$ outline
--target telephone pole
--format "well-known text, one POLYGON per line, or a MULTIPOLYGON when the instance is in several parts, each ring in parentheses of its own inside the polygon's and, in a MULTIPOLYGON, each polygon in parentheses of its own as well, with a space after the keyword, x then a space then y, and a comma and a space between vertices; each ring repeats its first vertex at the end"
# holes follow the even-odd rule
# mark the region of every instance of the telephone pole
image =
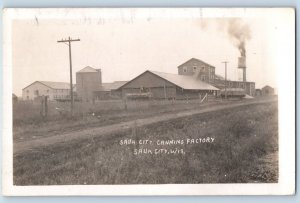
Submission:
POLYGON ((80 39, 71 39, 70 37, 67 39, 63 39, 56 42, 60 43, 64 43, 69 46, 69 56, 70 72, 70 91, 71 107, 71 114, 73 117, 73 110, 74 102, 73 93, 73 89, 72 72, 72 64, 71 47, 71 42, 78 41, 80 41, 80 39))
POLYGON ((227 61, 223 61, 225 62, 221 62, 225 64, 225 99, 227 99, 227 63, 230 63, 227 61))

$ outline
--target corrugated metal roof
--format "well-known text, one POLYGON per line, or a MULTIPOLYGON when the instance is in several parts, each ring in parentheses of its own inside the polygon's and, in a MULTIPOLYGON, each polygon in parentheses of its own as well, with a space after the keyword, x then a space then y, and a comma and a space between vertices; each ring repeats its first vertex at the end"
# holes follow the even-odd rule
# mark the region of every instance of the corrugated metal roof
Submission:
POLYGON ((82 69, 79 71, 77 71, 81 73, 88 72, 99 72, 97 70, 89 66, 86 66, 86 67, 82 69))
POLYGON ((192 76, 181 75, 168 73, 153 71, 148 71, 172 83, 181 88, 189 90, 219 90, 219 89, 207 83, 200 80, 198 80, 192 76))
POLYGON ((101 88, 100 86, 100 91, 106 91, 115 90, 127 83, 129 81, 114 81, 116 82, 108 83, 102 83, 101 88))
POLYGON ((225 78, 224 77, 217 74, 215 74, 215 79, 220 80, 225 80, 225 78))
POLYGON ((43 81, 36 81, 39 82, 53 89, 70 89, 70 83, 63 82, 59 82, 43 81))

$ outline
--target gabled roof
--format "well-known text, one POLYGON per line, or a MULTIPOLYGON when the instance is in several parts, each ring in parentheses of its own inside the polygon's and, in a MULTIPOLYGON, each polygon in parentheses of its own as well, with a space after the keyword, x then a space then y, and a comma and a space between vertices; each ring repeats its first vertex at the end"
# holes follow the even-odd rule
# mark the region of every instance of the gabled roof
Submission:
POLYGON ((219 89, 207 83, 195 78, 191 76, 181 75, 168 73, 153 71, 148 71, 172 83, 179 87, 184 88, 182 89, 197 90, 219 90, 219 89))
POLYGON ((115 90, 127 83, 129 81, 114 81, 116 82, 108 83, 102 83, 101 88, 100 86, 100 91, 106 91, 115 90))
POLYGON ((97 70, 89 66, 86 66, 86 67, 82 69, 79 71, 78 72, 83 73, 86 72, 84 73, 89 72, 99 72, 97 70))
MULTIPOLYGON (((188 90, 219 90, 219 89, 211 85, 200 80, 198 80, 192 76, 180 75, 168 73, 147 70, 135 78, 133 80, 139 77, 148 72, 157 76, 179 87, 188 90)), ((131 82, 132 80, 128 82, 120 87, 120 88, 131 82)))
POLYGON ((70 89, 70 83, 63 82, 59 82, 45 81, 36 81, 32 83, 24 88, 22 89, 24 89, 34 84, 35 83, 40 83, 52 89, 70 89))
POLYGON ((264 89, 268 88, 275 89, 268 85, 265 86, 261 88, 264 89))
POLYGON ((215 79, 221 80, 225 80, 225 78, 217 74, 215 74, 215 79))
POLYGON ((43 81, 37 81, 53 89, 70 89, 70 83, 63 82, 59 82, 43 81))
POLYGON ((178 68, 184 65, 192 60, 194 60, 204 64, 208 66, 215 67, 199 59, 195 58, 192 58, 182 64, 178 66, 178 68))

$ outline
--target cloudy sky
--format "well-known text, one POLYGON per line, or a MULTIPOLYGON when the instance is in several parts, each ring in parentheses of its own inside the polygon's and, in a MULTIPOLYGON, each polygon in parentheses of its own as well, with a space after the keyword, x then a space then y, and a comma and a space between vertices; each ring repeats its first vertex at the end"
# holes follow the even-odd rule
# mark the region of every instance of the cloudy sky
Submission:
POLYGON ((277 88, 277 69, 290 60, 289 56, 293 53, 290 46, 283 46, 293 28, 293 22, 289 23, 290 13, 277 10, 239 10, 236 16, 227 10, 216 14, 214 10, 185 9, 169 12, 164 9, 156 11, 129 9, 124 12, 120 9, 113 12, 106 10, 101 15, 101 9, 94 12, 80 11, 60 11, 58 16, 53 10, 49 13, 39 11, 31 13, 24 18, 14 19, 12 23, 12 60, 13 92, 20 96, 24 87, 37 80, 46 81, 56 81, 69 82, 69 69, 68 46, 56 41, 66 37, 79 38, 80 42, 72 42, 73 76, 75 82, 75 73, 86 66, 102 69, 104 82, 124 80, 129 80, 146 70, 153 70, 171 73, 177 73, 177 66, 192 58, 198 58, 216 67, 216 73, 224 77, 224 66, 223 61, 228 61, 228 78, 232 80, 241 80, 241 74, 237 68, 237 59, 241 54, 238 48, 241 39, 245 44, 247 63, 247 80, 255 82, 258 89, 267 84, 277 88))

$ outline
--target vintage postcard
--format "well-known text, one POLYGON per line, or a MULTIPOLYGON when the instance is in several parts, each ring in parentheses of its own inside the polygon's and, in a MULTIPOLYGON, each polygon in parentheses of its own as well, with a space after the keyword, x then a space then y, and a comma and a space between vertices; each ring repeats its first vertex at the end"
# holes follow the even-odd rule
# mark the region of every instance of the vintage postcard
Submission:
POLYGON ((4 56, 3 77, 4 85, 3 94, 4 118, 2 138, 3 142, 3 195, 38 195, 292 195, 295 190, 295 10, 291 8, 114 8, 72 9, 12 9, 4 9, 4 37, 3 44, 4 56))

